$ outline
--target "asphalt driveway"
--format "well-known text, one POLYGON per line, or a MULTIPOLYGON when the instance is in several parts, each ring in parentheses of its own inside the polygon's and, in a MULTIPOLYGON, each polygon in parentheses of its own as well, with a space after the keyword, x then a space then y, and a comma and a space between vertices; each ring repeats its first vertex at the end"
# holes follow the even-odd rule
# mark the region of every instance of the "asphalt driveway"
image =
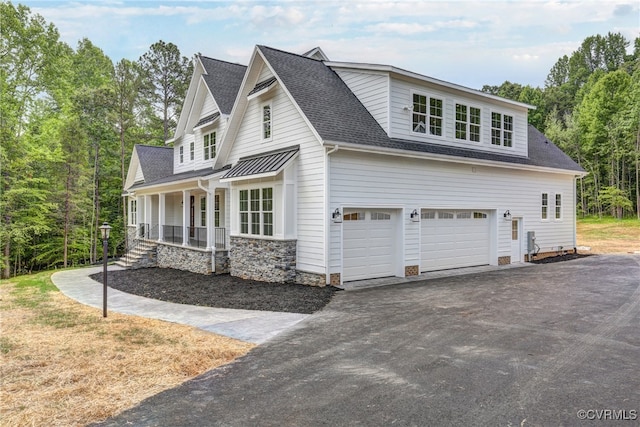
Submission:
POLYGON ((209 372, 174 389, 162 393, 100 425, 111 426, 251 426, 381 425, 456 426, 640 425, 640 256, 615 256, 594 256, 572 261, 338 293, 328 306, 230 365, 209 372))

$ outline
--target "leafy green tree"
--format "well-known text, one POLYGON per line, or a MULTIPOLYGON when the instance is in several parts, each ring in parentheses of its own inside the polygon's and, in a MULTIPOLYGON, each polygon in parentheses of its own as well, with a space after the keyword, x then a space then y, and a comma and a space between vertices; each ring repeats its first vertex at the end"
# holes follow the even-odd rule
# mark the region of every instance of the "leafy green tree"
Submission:
POLYGON ((147 53, 142 56, 139 61, 146 75, 147 88, 146 92, 155 110, 155 117, 161 117, 163 133, 157 137, 163 142, 169 139, 176 126, 176 121, 186 94, 192 72, 192 65, 188 58, 182 56, 177 46, 160 40, 152 45, 147 53))

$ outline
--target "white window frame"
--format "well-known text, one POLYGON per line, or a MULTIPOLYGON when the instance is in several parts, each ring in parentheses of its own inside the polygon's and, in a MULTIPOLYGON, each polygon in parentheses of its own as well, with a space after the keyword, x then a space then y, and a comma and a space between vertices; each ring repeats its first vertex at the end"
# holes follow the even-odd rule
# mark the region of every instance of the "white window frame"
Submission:
POLYGON ((271 101, 261 104, 260 109, 260 124, 261 140, 264 142, 272 141, 273 137, 273 103, 271 101), (265 121, 265 116, 264 114, 265 108, 269 108, 269 119, 265 121), (268 126, 268 136, 266 131, 268 126))
POLYGON ((554 219, 557 220, 562 220, 563 213, 562 198, 562 193, 556 193, 554 196, 554 219), (560 200, 557 200, 559 196, 560 200))
POLYGON ((129 221, 129 225, 137 225, 137 201, 136 199, 132 199, 131 201, 130 199, 129 221))
POLYGON ((214 159, 216 155, 216 137, 217 139, 216 130, 208 133, 203 136, 203 159, 206 160, 214 159))
POLYGON ((239 189, 238 194, 238 213, 239 225, 238 230, 240 235, 252 237, 260 237, 273 238, 275 235, 275 192, 273 184, 263 186, 252 186, 239 189), (267 192, 270 192, 270 198, 267 198, 267 192), (243 201, 243 194, 247 197, 243 201), (242 229, 244 223, 246 228, 242 229), (256 194, 258 198, 255 198, 256 194))
POLYGON ((195 159, 195 141, 191 141, 190 144, 189 149, 190 157, 190 161, 194 161, 195 159))
POLYGON ((550 220, 549 219, 549 193, 547 192, 543 192, 542 191, 540 200, 541 206, 541 220, 546 221, 550 220))
POLYGON ((454 106, 454 125, 453 134, 455 140, 466 141, 473 143, 482 143, 482 108, 476 105, 475 105, 460 101, 455 101, 454 106), (462 106, 466 108, 465 119, 460 121, 458 114, 458 106, 462 106), (477 117, 479 121, 478 123, 472 123, 471 119, 472 115, 472 109, 478 111, 477 117), (464 125, 464 138, 459 137, 458 134, 460 125, 464 125), (476 127, 478 131, 473 133, 477 135, 477 140, 471 139, 472 127, 476 127))
POLYGON ((214 227, 220 227, 220 195, 215 193, 214 198, 214 227))
POLYGON ((179 148, 179 163, 182 164, 184 163, 184 147, 182 144, 179 148))
POLYGON ((204 195, 199 197, 199 217, 200 227, 207 227, 207 219, 206 221, 207 215, 207 199, 204 195))
POLYGON ((411 99, 410 99, 412 110, 411 121, 410 119, 411 133, 414 135, 441 138, 445 138, 445 98, 425 92, 417 91, 411 91, 411 99), (425 113, 415 111, 415 104, 414 97, 419 96, 425 97, 425 113), (424 116, 424 123, 425 131, 423 132, 416 130, 417 126, 414 126, 414 116, 419 116, 424 116), (441 102, 440 109, 441 116, 432 115, 431 104, 431 100, 435 100, 441 102), (436 120, 440 119, 440 134, 432 133, 432 119, 436 120))
POLYGON ((491 145, 504 147, 509 149, 513 148, 514 138, 514 115, 505 113, 501 111, 493 110, 490 113, 491 136, 490 141, 491 145), (495 126, 496 122, 494 119, 494 114, 498 115, 500 116, 499 123, 499 127, 495 126), (509 126, 507 126, 507 116, 509 119, 509 126), (500 134, 496 137, 496 132, 500 134), (508 141, 509 145, 505 145, 508 141))

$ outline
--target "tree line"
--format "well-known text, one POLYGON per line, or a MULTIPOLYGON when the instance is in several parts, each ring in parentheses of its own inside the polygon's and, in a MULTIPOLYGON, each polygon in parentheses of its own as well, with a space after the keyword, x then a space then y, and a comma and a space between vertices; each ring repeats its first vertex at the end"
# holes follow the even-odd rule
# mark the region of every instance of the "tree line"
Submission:
POLYGON ((525 86, 507 81, 499 86, 483 86, 482 91, 536 106, 529 114, 529 121, 560 147, 587 171, 588 175, 578 181, 578 215, 609 215, 619 218, 635 215, 640 218, 640 37, 634 40, 632 53, 627 53, 630 43, 619 32, 587 37, 576 51, 557 60, 546 78, 544 88, 525 86))
MULTIPOLYGON (((62 42, 55 26, 23 5, 3 1, 0 5, 0 161, 0 267, 3 277, 46 268, 94 263, 100 258, 98 228, 105 220, 113 227, 109 245, 111 254, 122 252, 126 235, 126 204, 121 196, 133 144, 162 145, 173 133, 192 72, 192 64, 174 44, 158 40, 136 61, 123 59, 115 63, 86 38, 79 41, 75 49, 62 42)), ((550 71, 543 89, 507 82, 499 86, 483 86, 483 91, 536 106, 528 119, 590 173, 578 185, 578 210, 580 214, 640 215, 639 185, 640 125, 640 39, 635 40, 633 54, 626 54, 629 43, 621 34, 588 37, 572 55, 560 58, 550 71)))
POLYGON ((157 41, 136 61, 123 59, 115 63, 86 38, 79 41, 75 49, 60 41, 58 29, 25 6, 3 1, 0 5, 0 121, 0 203, 1 225, 0 232, 2 277, 44 268, 94 263, 100 258, 98 228, 105 221, 111 225, 110 252, 121 251, 126 237, 126 206, 121 195, 133 144, 162 145, 172 134, 192 72, 192 64, 174 44, 157 41))

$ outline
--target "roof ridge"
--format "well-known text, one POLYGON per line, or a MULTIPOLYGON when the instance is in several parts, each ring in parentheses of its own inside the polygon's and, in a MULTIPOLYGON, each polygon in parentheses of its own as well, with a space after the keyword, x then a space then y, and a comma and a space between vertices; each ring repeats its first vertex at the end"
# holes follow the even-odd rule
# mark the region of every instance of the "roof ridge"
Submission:
POLYGON ((228 61, 220 59, 207 56, 206 55, 198 54, 199 57, 214 61, 225 63, 231 65, 247 68, 247 65, 244 65, 239 63, 235 63, 228 61))
POLYGON ((157 145, 145 144, 141 144, 137 143, 133 145, 135 146, 142 147, 154 148, 158 148, 174 150, 173 149, 172 147, 161 146, 157 145))
POLYGON ((300 54, 290 52, 264 45, 257 45, 258 48, 265 48, 274 51, 294 56, 312 61, 317 62, 323 63, 325 61, 323 61, 300 54))

